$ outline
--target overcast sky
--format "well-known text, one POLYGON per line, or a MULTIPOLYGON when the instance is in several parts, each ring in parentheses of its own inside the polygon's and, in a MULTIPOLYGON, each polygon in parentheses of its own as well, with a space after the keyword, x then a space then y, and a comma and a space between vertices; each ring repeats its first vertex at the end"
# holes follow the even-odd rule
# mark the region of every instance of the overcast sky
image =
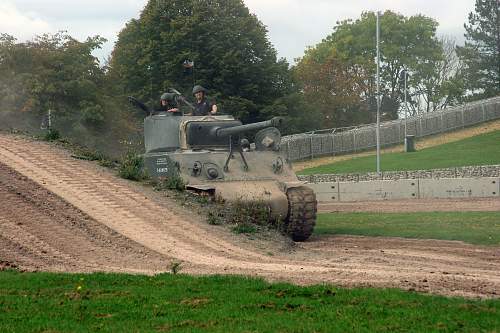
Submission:
MULTIPOLYGON (((459 44, 463 44, 463 25, 467 20, 468 13, 474 10, 474 0, 313 0, 243 0, 249 9, 268 27, 269 37, 281 57, 286 57, 291 64, 295 58, 302 56, 306 47, 315 45, 330 33, 336 21, 352 18, 359 18, 363 10, 382 11, 389 9, 407 16, 411 16, 419 13, 436 19, 439 23, 438 34, 455 37, 459 44)), ((53 0, 0 0, 0 33, 7 33, 23 41, 38 34, 49 33, 65 30, 72 36, 79 39, 84 39, 89 36, 100 35, 106 38, 108 42, 98 56, 103 59, 111 52, 118 33, 129 19, 138 17, 147 0, 75 0, 71 1, 53 0)))

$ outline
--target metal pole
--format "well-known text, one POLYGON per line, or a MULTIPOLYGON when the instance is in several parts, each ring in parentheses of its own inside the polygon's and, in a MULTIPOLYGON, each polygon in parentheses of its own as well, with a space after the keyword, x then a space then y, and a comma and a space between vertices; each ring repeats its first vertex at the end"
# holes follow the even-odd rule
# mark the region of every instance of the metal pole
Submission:
POLYGON ((152 102, 154 101, 153 90, 153 79, 152 66, 150 65, 149 64, 147 68, 150 76, 150 98, 152 102))
POLYGON ((380 58, 379 39, 380 35, 379 22, 380 11, 377 11, 376 28, 376 41, 377 63, 377 82, 376 86, 377 90, 377 123, 376 130, 377 152, 377 173, 380 174, 380 72, 379 74, 380 68, 380 58))
POLYGON ((52 124, 51 113, 51 109, 49 109, 48 112, 48 129, 50 132, 52 124))
POLYGON ((332 156, 335 156, 335 129, 333 129, 331 134, 332 140, 332 156))
POLYGON ((196 83, 195 74, 195 62, 193 61, 192 73, 193 85, 193 87, 196 83))
POLYGON ((313 159, 314 158, 313 147, 313 138, 314 132, 312 132, 310 136, 310 159, 313 159))
POLYGON ((287 141, 287 160, 290 161, 290 141, 287 141))
POLYGON ((404 73, 404 90, 405 90, 404 94, 405 112, 405 132, 404 130, 405 138, 405 144, 406 146, 407 128, 407 115, 408 111, 407 100, 407 72, 405 68, 404 73))

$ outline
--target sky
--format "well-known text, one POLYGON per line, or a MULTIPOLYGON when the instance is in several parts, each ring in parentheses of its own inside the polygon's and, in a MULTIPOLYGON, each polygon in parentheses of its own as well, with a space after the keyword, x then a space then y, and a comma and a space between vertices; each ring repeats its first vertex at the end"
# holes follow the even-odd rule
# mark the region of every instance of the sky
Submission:
MULTIPOLYGON (((297 58, 302 56, 306 48, 315 45, 332 32, 333 28, 338 20, 359 18, 363 11, 380 11, 391 10, 407 16, 422 14, 433 18, 439 22, 438 35, 454 37, 458 44, 463 44, 464 24, 467 20, 468 13, 474 10, 474 0, 311 0, 244 0, 247 7, 267 26, 269 39, 276 49, 279 57, 285 57, 291 64, 297 58)), ((100 35, 109 41, 96 54, 102 61, 110 54, 119 32, 131 18, 138 18, 147 0, 20 0, 0 0, 0 32, 12 35, 20 41, 30 40, 37 35, 64 30, 77 39, 82 40, 89 36, 100 35)))

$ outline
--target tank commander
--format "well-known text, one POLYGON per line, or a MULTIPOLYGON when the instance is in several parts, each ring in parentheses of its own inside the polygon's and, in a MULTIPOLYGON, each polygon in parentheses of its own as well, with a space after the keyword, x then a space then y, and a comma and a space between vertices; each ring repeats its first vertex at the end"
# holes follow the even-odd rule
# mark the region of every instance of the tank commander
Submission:
POLYGON ((164 111, 176 113, 180 111, 179 110, 178 104, 175 98, 175 94, 173 93, 165 93, 161 95, 160 100, 160 111, 164 111))
POLYGON ((199 85, 195 85, 193 89, 193 94, 197 102, 194 105, 194 109, 192 115, 196 116, 213 115, 217 114, 217 105, 209 102, 206 96, 208 91, 203 87, 199 85))

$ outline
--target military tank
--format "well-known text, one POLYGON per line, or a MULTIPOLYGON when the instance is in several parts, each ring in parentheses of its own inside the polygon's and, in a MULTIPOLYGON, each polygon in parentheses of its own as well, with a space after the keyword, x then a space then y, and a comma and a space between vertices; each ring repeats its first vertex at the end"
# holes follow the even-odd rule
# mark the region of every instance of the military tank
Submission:
POLYGON ((148 174, 154 179, 159 180, 180 176, 186 185, 186 189, 197 192, 203 192, 228 202, 264 202, 269 206, 271 218, 282 221, 284 231, 295 241, 304 241, 310 237, 315 225, 317 206, 315 193, 296 177, 289 162, 280 150, 281 135, 278 129, 283 120, 279 117, 266 121, 243 125, 241 121, 235 119, 229 115, 192 116, 177 112, 156 111, 152 112, 136 101, 132 100, 133 104, 142 108, 148 113, 144 120, 144 139, 145 145, 144 164, 148 174), (252 144, 244 137, 245 133, 257 131, 252 144))

